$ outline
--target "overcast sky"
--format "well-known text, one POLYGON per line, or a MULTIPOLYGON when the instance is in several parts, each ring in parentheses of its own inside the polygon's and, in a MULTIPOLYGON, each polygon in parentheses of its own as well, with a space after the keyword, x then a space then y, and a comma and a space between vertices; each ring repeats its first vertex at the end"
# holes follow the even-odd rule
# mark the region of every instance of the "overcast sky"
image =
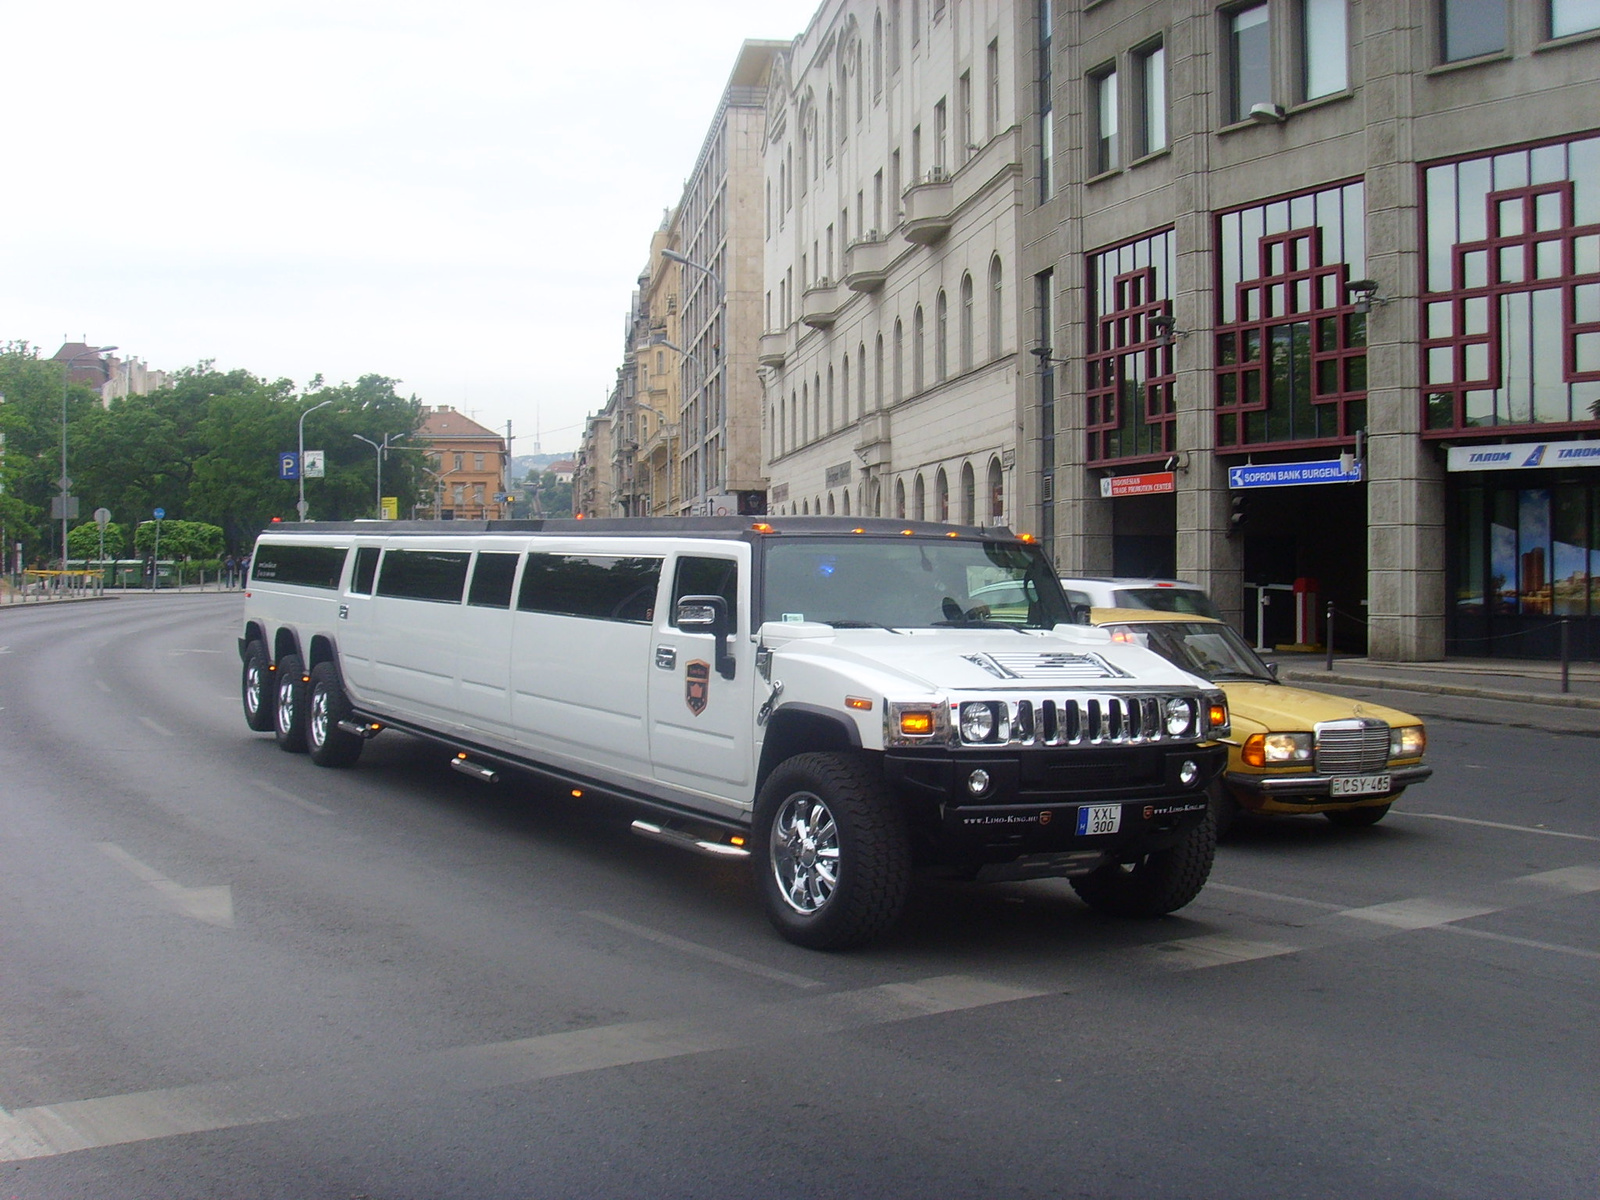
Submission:
POLYGON ((0 215, 0 341, 27 340, 52 355, 63 339, 120 346, 119 353, 167 370, 207 361, 274 379, 351 381, 366 373, 389 375, 425 404, 450 404, 499 430, 514 422, 515 454, 533 453, 536 423, 545 453, 576 449, 584 416, 602 406, 620 360, 628 300, 664 210, 679 198, 743 38, 793 39, 817 8, 814 0, 709 0, 540 3, 536 0, 272 0, 247 6, 185 0, 3 4, 0 109, 11 132, 0 215))

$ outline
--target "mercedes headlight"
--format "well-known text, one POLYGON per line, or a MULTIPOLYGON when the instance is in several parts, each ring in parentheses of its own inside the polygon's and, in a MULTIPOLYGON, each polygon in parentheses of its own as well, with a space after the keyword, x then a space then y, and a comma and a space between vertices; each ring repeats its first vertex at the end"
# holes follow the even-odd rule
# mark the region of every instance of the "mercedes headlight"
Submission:
POLYGON ((1425 728, 1420 725, 1392 727, 1390 731, 1389 758, 1394 759, 1409 759, 1422 757, 1426 748, 1426 737, 1425 728))

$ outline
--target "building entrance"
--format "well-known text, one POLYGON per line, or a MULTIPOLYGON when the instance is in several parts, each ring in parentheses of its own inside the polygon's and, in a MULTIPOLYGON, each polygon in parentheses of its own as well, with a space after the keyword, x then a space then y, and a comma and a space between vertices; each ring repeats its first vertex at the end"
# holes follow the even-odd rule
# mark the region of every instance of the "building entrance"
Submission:
POLYGON ((1364 654, 1367 648, 1367 489, 1365 483, 1241 489, 1230 497, 1243 553, 1245 635, 1258 645, 1325 644, 1324 613, 1330 600, 1336 608, 1332 645, 1339 653, 1364 654), (1315 592, 1315 601, 1305 601, 1314 617, 1297 627, 1296 608, 1306 591, 1315 592), (1268 587, 1269 603, 1260 611, 1264 621, 1258 626, 1257 588, 1268 587))

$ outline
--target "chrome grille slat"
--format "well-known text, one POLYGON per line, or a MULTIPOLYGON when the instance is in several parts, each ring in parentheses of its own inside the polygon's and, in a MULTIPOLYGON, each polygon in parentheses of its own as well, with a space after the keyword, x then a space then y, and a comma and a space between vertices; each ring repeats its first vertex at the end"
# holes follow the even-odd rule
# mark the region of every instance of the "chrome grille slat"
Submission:
POLYGON ((1388 763, 1389 725, 1372 717, 1318 723, 1315 732, 1314 762, 1317 771, 1330 774, 1358 774, 1380 772, 1388 763))
MULTIPOLYGON (((1197 735, 1175 738, 1167 733, 1164 719, 1167 694, 1088 694, 1060 697, 1031 697, 1001 701, 998 724, 1000 744, 1049 747, 1130 745, 1197 740, 1197 735)), ((960 702, 952 702, 952 724, 960 702)), ((1383 745, 1387 748, 1387 733, 1385 728, 1383 745)))

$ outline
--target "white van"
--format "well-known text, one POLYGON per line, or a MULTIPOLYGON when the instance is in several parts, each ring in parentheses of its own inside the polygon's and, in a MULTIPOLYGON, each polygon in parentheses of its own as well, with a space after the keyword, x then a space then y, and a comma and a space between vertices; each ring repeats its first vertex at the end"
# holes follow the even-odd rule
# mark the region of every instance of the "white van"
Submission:
POLYGON ((1066 876, 1087 903, 1110 912, 1153 915, 1186 905, 1204 884, 1215 844, 1204 791, 1225 762, 1226 711, 1224 694, 1139 647, 1114 644, 1105 632, 1077 625, 1040 548, 1003 530, 817 517, 298 525, 263 532, 253 553, 240 645, 247 724, 325 766, 349 766, 380 729, 398 729, 441 745, 457 769, 489 781, 512 769, 635 806, 639 831, 711 854, 752 857, 768 914, 784 937, 819 949, 862 943, 891 927, 906 902, 913 868, 984 880, 1066 876))

